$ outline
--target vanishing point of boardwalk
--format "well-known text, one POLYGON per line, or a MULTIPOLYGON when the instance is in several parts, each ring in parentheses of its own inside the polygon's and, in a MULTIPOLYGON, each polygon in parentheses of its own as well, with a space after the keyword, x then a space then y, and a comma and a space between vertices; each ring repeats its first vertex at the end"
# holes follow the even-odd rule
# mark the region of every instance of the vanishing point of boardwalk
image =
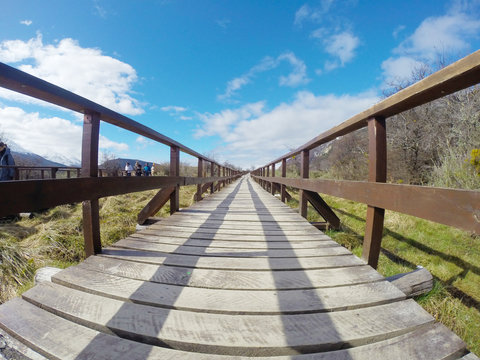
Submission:
POLYGON ((62 271, 53 277, 52 282, 39 284, 19 297, 0 306, 0 326, 47 358, 80 359, 235 359, 253 357, 284 359, 457 359, 465 353, 465 346, 459 338, 440 324, 436 324, 430 315, 370 267, 311 225, 297 213, 266 192, 246 175, 209 198, 156 223, 118 242, 80 264, 62 271))

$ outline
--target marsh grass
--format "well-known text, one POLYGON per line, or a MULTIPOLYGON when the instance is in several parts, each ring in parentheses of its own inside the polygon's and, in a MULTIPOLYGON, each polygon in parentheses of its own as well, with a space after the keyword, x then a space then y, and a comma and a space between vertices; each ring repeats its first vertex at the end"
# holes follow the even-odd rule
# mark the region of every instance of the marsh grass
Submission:
MULTIPOLYGON (((430 292, 415 299, 418 303, 439 321, 459 335, 467 344, 468 348, 475 353, 480 353, 480 237, 461 230, 391 211, 386 211, 382 244, 382 251, 379 258, 378 271, 386 277, 414 270, 419 265, 428 269, 434 277, 434 287, 430 292)), ((341 231, 328 230, 326 233, 333 239, 360 257, 362 253, 362 248, 365 224, 366 205, 326 195, 321 195, 341 220, 341 231)), ((292 198, 287 205, 298 209, 298 190, 288 188, 292 198)), ((322 221, 322 219, 309 204, 307 217, 309 221, 322 221)))
MULTIPOLYGON (((23 218, 19 221, 13 222, 0 223, 0 304, 28 290, 33 284, 34 274, 37 269, 46 266, 63 268, 76 264, 84 259, 84 245, 82 229, 82 213, 81 204, 59 206, 37 214, 32 218, 23 218)), ((108 246, 136 231, 136 222, 138 213, 157 192, 153 190, 104 198, 99 200, 100 214, 100 223, 102 246, 108 246)), ((185 186, 180 189, 180 206, 184 208, 190 206, 193 202, 193 197, 196 190, 196 186, 185 186)), ((170 207, 166 204, 156 216, 168 217, 170 207)))

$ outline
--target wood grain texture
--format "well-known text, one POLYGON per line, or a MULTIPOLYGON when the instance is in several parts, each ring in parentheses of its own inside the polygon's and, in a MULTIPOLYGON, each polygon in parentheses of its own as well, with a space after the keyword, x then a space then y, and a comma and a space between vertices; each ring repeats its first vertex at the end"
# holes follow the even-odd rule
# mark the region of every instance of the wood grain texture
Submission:
POLYGON ((169 344, 179 350, 189 350, 194 343, 198 351, 231 355, 239 353, 251 355, 286 355, 301 352, 329 351, 339 349, 347 344, 359 346, 374 341, 384 340, 432 323, 433 319, 411 300, 352 310, 347 310, 330 313, 317 313, 306 315, 274 315, 254 316, 246 314, 241 316, 171 310, 125 302, 69 289, 49 283, 30 290, 23 295, 27 301, 42 305, 45 309, 65 317, 74 318, 76 322, 107 332, 121 333, 134 340, 146 342, 155 345, 169 344), (180 339, 176 330, 179 324, 189 324, 188 329, 184 329, 180 339), (247 329, 253 327, 257 329, 256 335, 247 329), (370 321, 375 321, 377 326, 371 326, 370 321))

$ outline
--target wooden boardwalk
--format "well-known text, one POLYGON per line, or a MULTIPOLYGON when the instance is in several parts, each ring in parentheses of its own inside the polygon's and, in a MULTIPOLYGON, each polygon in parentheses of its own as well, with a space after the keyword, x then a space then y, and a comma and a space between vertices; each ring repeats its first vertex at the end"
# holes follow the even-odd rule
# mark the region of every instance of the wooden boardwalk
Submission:
POLYGON ((19 297, 0 306, 0 327, 32 349, 48 358, 63 359, 242 359, 251 357, 286 359, 459 359, 466 353, 464 342, 443 326, 435 323, 431 316, 369 266, 315 228, 294 211, 266 192, 247 176, 208 198, 120 241, 80 264, 62 271, 53 277, 52 282, 39 284, 19 297))

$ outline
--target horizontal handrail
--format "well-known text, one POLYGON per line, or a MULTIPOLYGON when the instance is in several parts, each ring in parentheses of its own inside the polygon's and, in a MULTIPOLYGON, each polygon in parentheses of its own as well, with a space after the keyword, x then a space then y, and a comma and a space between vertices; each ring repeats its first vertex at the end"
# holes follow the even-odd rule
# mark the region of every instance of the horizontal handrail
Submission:
POLYGON ((0 203, 0 217, 22 212, 30 212, 62 205, 111 196, 141 191, 177 186, 195 185, 237 179, 239 175, 220 177, 175 177, 161 176, 139 177, 99 177, 64 179, 28 180, 16 181, 8 181, 0 183, 2 188, 2 199, 0 203))
POLYGON ((0 62, 0 86, 59 106, 65 108, 84 114, 91 113, 95 113, 99 114, 101 120, 125 129, 148 138, 169 146, 175 146, 185 153, 219 165, 213 160, 154 130, 131 119, 114 111, 67 90, 0 62))
POLYGON ((336 138, 367 126, 367 120, 371 118, 380 116, 386 118, 393 116, 417 106, 421 105, 455 92, 480 83, 480 49, 470 55, 450 65, 389 97, 368 109, 358 114, 327 131, 319 135, 292 151, 276 159, 264 166, 271 165, 292 157, 304 151, 313 149, 336 138))
POLYGON ((373 206, 406 214, 440 223, 446 225, 453 226, 480 234, 480 191, 451 189, 401 184, 393 184, 355 181, 289 178, 252 176, 256 179, 281 184, 299 189, 312 191, 330 195, 366 204, 373 206))

